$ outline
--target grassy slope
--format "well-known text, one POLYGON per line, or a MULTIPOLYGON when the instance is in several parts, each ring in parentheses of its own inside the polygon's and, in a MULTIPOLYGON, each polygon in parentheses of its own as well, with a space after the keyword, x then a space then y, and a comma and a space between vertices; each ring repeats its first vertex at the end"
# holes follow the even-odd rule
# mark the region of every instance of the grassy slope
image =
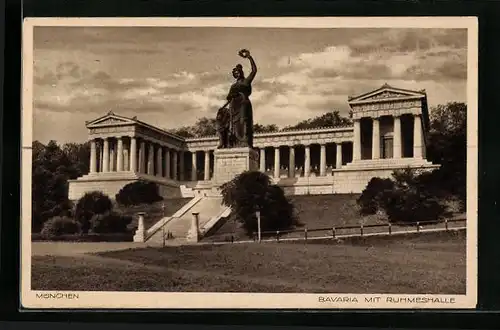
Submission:
POLYGON ((178 198, 176 199, 166 199, 166 200, 154 203, 150 205, 124 206, 116 205, 114 206, 116 210, 127 215, 133 216, 133 220, 130 227, 137 227, 137 218, 136 214, 139 212, 145 212, 145 229, 149 228, 162 218, 165 216, 170 216, 172 215, 188 202, 192 198, 178 198), (165 207, 165 212, 163 212, 162 207, 164 201, 165 207))
POLYGON ((68 257, 33 257, 32 289, 71 290, 169 291, 285 292, 386 293, 431 293, 454 294, 465 292, 465 234, 450 233, 431 233, 408 237, 387 237, 383 239, 365 239, 352 243, 317 242, 313 244, 291 244, 285 243, 247 244, 150 248, 102 253, 95 257, 72 258, 68 257))
MULTIPOLYGON (((355 194, 337 194, 335 195, 313 195, 289 196, 295 208, 297 217, 300 224, 299 228, 305 227, 310 228, 327 228, 365 224, 371 224, 386 223, 386 220, 376 215, 364 216, 359 216, 359 208, 355 202, 359 195, 355 194)), ((229 236, 234 235, 236 239, 246 237, 243 230, 230 218, 219 230, 209 237, 204 238, 205 241, 222 241, 227 240, 229 236)))
MULTIPOLYGON (((291 196, 289 197, 294 205, 299 224, 295 229, 302 232, 288 233, 279 234, 281 238, 290 237, 304 237, 303 229, 308 228, 308 237, 319 236, 328 236, 332 235, 332 227, 336 227, 336 235, 355 234, 360 234, 360 228, 339 230, 338 227, 354 226, 378 224, 387 224, 387 217, 380 214, 364 216, 360 215, 359 211, 359 207, 356 202, 359 194, 337 194, 335 195, 311 195, 291 196), (312 232, 309 230, 318 228, 328 228, 328 230, 316 231, 312 232)), ((234 221, 232 214, 226 222, 215 232, 209 236, 203 238, 204 241, 230 241, 232 235, 235 240, 242 240, 249 239, 239 223, 234 221)), ((402 231, 415 230, 415 227, 399 226, 392 226, 393 232, 402 231)), ((389 228, 379 228, 364 228, 365 234, 383 231, 387 231, 389 228)), ((426 225, 425 228, 444 228, 443 224, 426 225)), ((464 226, 463 221, 457 223, 449 224, 449 228, 464 226)), ((465 217, 465 214, 456 213, 454 217, 465 217)))

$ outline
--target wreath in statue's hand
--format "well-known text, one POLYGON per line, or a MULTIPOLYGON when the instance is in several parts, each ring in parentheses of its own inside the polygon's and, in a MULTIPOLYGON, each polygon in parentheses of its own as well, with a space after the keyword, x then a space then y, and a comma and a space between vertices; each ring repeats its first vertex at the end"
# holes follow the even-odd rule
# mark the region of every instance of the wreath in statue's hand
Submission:
POLYGON ((242 49, 238 52, 239 56, 240 56, 244 58, 248 58, 250 55, 250 54, 249 50, 245 49, 242 49))

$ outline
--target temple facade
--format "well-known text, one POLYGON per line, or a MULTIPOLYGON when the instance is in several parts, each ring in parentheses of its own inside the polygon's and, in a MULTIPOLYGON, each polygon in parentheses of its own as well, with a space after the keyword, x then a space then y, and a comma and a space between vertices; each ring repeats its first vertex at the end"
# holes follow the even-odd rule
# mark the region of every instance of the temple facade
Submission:
MULTIPOLYGON (((410 167, 425 170, 431 170, 439 166, 426 161, 426 138, 429 125, 426 91, 412 91, 385 85, 373 91, 349 98, 348 102, 353 112, 353 125, 341 127, 329 127, 314 129, 254 134, 254 148, 258 155, 258 169, 267 174, 290 195, 305 194, 360 193, 372 177, 389 177, 394 170, 410 167)), ((157 183, 164 198, 193 197, 200 195, 218 195, 218 190, 214 178, 214 154, 218 141, 217 137, 183 138, 137 119, 124 117, 111 112, 86 124, 91 145, 90 170, 88 174, 69 183, 69 197, 73 200, 80 198, 86 191, 100 190, 112 197, 126 184, 139 180, 145 180, 157 183)))

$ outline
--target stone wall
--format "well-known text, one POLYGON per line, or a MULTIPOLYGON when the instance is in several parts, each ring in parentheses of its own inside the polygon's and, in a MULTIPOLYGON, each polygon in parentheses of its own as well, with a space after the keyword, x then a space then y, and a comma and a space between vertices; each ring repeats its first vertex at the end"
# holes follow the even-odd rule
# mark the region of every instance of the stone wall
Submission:
POLYGON ((69 187, 68 198, 71 200, 77 200, 81 198, 85 193, 93 191, 100 191, 108 196, 112 199, 114 199, 116 194, 118 193, 121 188, 130 183, 137 181, 133 179, 131 180, 115 180, 109 181, 97 180, 71 180, 69 183, 69 187))
POLYGON ((357 169, 358 170, 341 170, 335 171, 333 177, 334 179, 333 188, 334 186, 333 193, 361 193, 367 185, 370 180, 374 177, 386 178, 390 178, 394 170, 392 169, 365 169, 361 170, 357 169))
POLYGON ((112 199, 114 199, 117 193, 126 185, 140 180, 141 179, 154 182, 158 185, 158 193, 166 199, 173 199, 183 197, 180 187, 176 184, 164 182, 153 177, 143 177, 124 173, 121 178, 116 175, 109 177, 105 177, 97 175, 88 175, 75 180, 69 180, 69 185, 68 198, 71 200, 77 200, 83 196, 86 192, 95 191, 100 191, 107 195, 112 199))

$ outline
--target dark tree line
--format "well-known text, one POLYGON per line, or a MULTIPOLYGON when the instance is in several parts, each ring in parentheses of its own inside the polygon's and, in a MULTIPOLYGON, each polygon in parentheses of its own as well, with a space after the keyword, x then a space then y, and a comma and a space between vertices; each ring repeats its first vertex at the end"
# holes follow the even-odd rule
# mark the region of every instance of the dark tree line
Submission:
POLYGON ((430 117, 431 117, 430 130, 428 136, 428 150, 427 159, 437 164, 441 164, 441 167, 435 174, 442 189, 458 197, 464 202, 466 197, 466 175, 467 153, 467 107, 465 103, 452 102, 444 105, 439 105, 432 109, 430 117))
MULTIPOLYGON (((277 132, 283 130, 308 129, 347 125, 352 123, 350 118, 341 116, 338 111, 333 111, 307 120, 301 121, 294 125, 285 127, 281 129, 276 125, 274 124, 265 125, 256 123, 253 125, 254 133, 262 133, 277 132)), ((203 117, 198 120, 193 126, 186 126, 170 131, 173 133, 187 138, 194 137, 211 136, 216 134, 215 123, 215 119, 203 117)))
POLYGON ((33 141, 32 168, 32 223, 34 231, 39 231, 44 222, 53 216, 60 215, 70 211, 72 207, 68 199, 68 180, 75 179, 89 172, 90 147, 88 143, 70 143, 59 146, 54 140, 45 145, 38 141, 33 141))

